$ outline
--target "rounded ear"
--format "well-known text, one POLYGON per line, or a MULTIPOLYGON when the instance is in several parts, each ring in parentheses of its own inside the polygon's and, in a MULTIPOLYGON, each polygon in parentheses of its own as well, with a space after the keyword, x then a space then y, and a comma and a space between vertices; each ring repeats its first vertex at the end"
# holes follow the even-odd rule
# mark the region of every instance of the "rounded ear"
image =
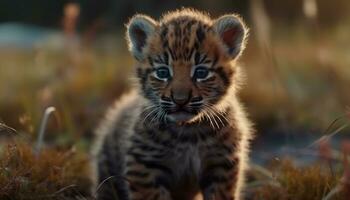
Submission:
POLYGON ((225 15, 221 17, 214 21, 213 26, 214 30, 219 36, 219 37, 223 43, 226 51, 229 56, 233 59, 237 58, 241 53, 243 50, 245 46, 248 29, 246 27, 243 21, 237 16, 233 14, 231 15, 225 15))
POLYGON ((157 25, 156 21, 149 17, 145 15, 139 15, 139 14, 132 17, 132 18, 127 25, 127 32, 126 36, 128 42, 129 50, 137 60, 141 60, 144 59, 143 49, 147 46, 147 41, 150 35, 154 34, 157 25))

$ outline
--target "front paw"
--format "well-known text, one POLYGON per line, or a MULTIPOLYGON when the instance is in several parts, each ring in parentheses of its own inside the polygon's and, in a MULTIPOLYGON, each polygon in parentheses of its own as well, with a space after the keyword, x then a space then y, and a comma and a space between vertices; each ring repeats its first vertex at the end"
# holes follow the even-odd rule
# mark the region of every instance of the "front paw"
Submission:
POLYGON ((215 200, 215 191, 213 186, 209 186, 211 187, 207 187, 203 192, 203 200, 215 200))

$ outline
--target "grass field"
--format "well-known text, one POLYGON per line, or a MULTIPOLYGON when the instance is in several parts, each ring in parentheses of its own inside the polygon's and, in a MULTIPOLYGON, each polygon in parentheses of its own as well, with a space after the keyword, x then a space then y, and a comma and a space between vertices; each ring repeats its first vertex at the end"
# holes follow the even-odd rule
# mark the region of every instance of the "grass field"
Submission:
MULTIPOLYGON (((117 33, 107 35, 89 43, 71 44, 69 39, 60 47, 50 46, 50 41, 29 49, 0 48, 0 121, 16 130, 0 129, 0 199, 77 199, 93 199, 89 189, 90 183, 89 152, 94 129, 110 104, 124 92, 132 88, 130 77, 133 72, 133 61, 126 49, 122 34, 117 33), (44 146, 38 153, 34 151, 44 111, 48 106, 53 106, 57 109, 45 125, 44 146)), ((350 27, 340 26, 310 28, 306 25, 285 26, 276 24, 268 37, 261 41, 257 30, 252 28, 248 47, 240 63, 246 72, 246 83, 240 95, 257 127, 257 140, 263 140, 266 130, 274 129, 280 134, 296 128, 303 131, 295 133, 302 140, 305 133, 316 135, 320 139, 313 144, 312 152, 307 148, 299 150, 305 153, 310 153, 314 159, 310 163, 292 158, 269 155, 270 161, 257 165, 252 165, 249 174, 246 192, 248 199, 288 200, 345 199, 350 195, 350 170, 348 161, 350 150, 349 124, 350 116, 350 56, 349 39, 350 27), (333 143, 332 138, 339 135, 344 135, 339 142, 333 143)))

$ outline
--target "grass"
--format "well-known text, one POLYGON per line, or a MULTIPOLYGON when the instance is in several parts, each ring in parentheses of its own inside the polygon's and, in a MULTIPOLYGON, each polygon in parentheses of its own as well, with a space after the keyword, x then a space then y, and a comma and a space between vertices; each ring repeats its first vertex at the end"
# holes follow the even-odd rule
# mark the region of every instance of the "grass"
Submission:
POLYGON ((276 159, 270 162, 266 167, 252 164, 248 173, 250 178, 247 185, 246 191, 249 200, 267 199, 272 200, 293 200, 295 199, 310 200, 320 199, 325 200, 347 200, 350 190, 350 169, 349 165, 350 153, 350 142, 346 140, 342 142, 341 151, 333 149, 330 142, 332 138, 346 127, 349 123, 339 124, 340 120, 349 119, 349 114, 338 118, 333 121, 324 132, 324 135, 304 149, 300 149, 301 153, 305 153, 312 148, 316 148, 319 152, 313 153, 318 159, 312 164, 305 164, 301 163, 297 164, 292 160, 284 157, 282 160, 276 159))
MULTIPOLYGON (((0 154, 0 199, 22 200, 33 199, 93 199, 91 192, 91 171, 87 154, 74 149, 46 148, 36 154, 31 143, 19 138, 17 138, 6 145, 0 154)), ((252 200, 259 200, 263 199, 274 200, 292 200, 296 199, 309 200, 321 199, 324 200, 345 200, 350 189, 350 168, 348 162, 344 157, 340 160, 336 160, 331 168, 327 163, 327 158, 321 156, 321 160, 311 165, 305 166, 299 166, 294 164, 292 160, 286 159, 273 161, 266 167, 256 165, 252 165, 248 174, 249 179, 246 189, 247 199, 252 200)), ((349 156, 350 150, 349 146, 344 148, 344 155, 349 156)), ((320 149, 320 153, 325 152, 320 149)))
MULTIPOLYGON (((0 157, 0 199, 22 200, 27 199, 80 199, 91 198, 89 177, 90 173, 88 152, 91 142, 93 129, 101 118, 105 110, 118 96, 131 87, 128 77, 133 70, 133 60, 127 52, 123 37, 119 35, 118 40, 108 37, 107 42, 96 42, 96 45, 80 47, 73 52, 69 45, 59 49, 44 45, 28 50, 0 49, 0 120, 18 131, 0 125, 0 157), (56 106, 56 112, 45 124, 46 131, 44 139, 46 145, 36 154, 34 146, 44 110, 50 106, 56 106)), ((271 40, 266 46, 259 46, 254 28, 252 27, 250 41, 241 63, 247 74, 247 82, 241 95, 253 120, 257 125, 258 134, 264 135, 258 130, 265 130, 274 127, 283 127, 287 130, 296 127, 302 127, 315 132, 322 139, 313 145, 319 149, 317 162, 307 165, 285 158, 263 166, 251 166, 247 188, 247 198, 254 200, 281 200, 346 199, 350 194, 350 170, 348 162, 349 146, 345 140, 341 148, 333 149, 327 141, 333 134, 347 133, 349 128, 341 125, 329 126, 330 122, 347 113, 349 109, 350 95, 348 87, 350 83, 349 35, 350 29, 344 26, 321 27, 317 34, 301 23, 297 26, 273 26, 271 40)))
POLYGON ((32 142, 18 134, 17 130, 0 123, 0 128, 1 132, 12 136, 8 141, 1 146, 3 148, 0 154, 0 199, 18 200, 31 199, 85 199, 89 196, 92 189, 91 173, 89 155, 85 152, 77 151, 74 147, 69 149, 49 147, 43 148, 45 132, 49 118, 55 111, 55 107, 48 107, 45 111, 35 146, 32 142))
MULTIPOLYGON (((0 153, 0 199, 18 200, 37 199, 82 199, 86 200, 95 198, 92 189, 90 161, 87 153, 73 148, 68 149, 50 146, 45 148, 41 148, 48 120, 50 115, 56 111, 52 106, 46 109, 40 129, 36 146, 29 140, 24 138, 14 129, 0 123, 0 131, 14 137, 5 143, 3 143, 0 153)), ((344 141, 342 147, 342 153, 331 148, 329 141, 333 136, 341 131, 345 126, 336 126, 338 122, 342 119, 342 117, 333 121, 329 126, 322 137, 310 145, 312 147, 317 147, 319 151, 319 160, 311 165, 299 166, 289 159, 285 158, 281 160, 274 160, 268 166, 251 165, 248 175, 249 179, 245 191, 248 200, 259 200, 263 199, 276 200, 292 200, 296 199, 309 200, 321 199, 324 200, 345 200, 350 191, 350 167, 349 163, 350 155, 350 142, 344 141)))
MULTIPOLYGON (((327 195, 335 188, 337 187, 341 179, 341 170, 334 174, 324 165, 320 163, 316 163, 310 166, 306 166, 302 167, 295 165, 292 161, 287 159, 288 160, 276 161, 268 167, 272 177, 266 180, 262 179, 250 183, 250 192, 254 196, 250 199, 259 200, 263 199, 274 200, 292 200, 296 199, 309 200, 320 200, 326 199, 327 195)), ((343 190, 333 194, 331 199, 335 200, 346 199, 343 190)), ((249 190, 249 183, 248 188, 249 190)))
POLYGON ((51 148, 44 148, 37 156, 34 151, 31 144, 20 140, 7 144, 0 156, 0 199, 9 200, 40 199, 77 199, 86 196, 90 193, 90 177, 89 160, 86 153, 78 152, 73 149, 66 150, 51 148))

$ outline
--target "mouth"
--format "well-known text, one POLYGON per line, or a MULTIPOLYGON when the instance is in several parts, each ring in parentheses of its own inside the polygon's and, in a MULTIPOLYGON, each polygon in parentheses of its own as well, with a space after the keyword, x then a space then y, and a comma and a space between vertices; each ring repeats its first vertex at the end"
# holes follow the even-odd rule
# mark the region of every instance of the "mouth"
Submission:
POLYGON ((195 114, 187 112, 188 111, 179 110, 181 111, 178 111, 168 114, 168 119, 172 122, 178 123, 182 123, 190 121, 195 115, 195 114))

